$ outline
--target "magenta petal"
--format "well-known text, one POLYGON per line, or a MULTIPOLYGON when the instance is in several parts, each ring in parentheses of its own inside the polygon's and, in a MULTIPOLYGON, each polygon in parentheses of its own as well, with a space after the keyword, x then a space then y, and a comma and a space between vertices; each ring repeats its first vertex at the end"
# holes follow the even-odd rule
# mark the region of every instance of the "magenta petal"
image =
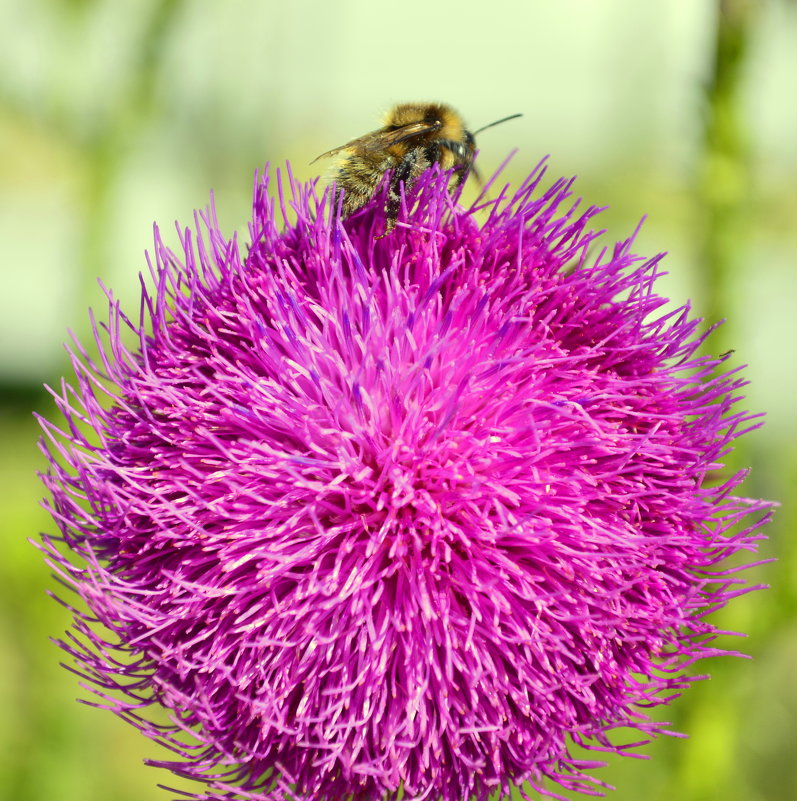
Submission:
POLYGON ((137 324, 111 298, 108 322, 96 327, 101 356, 97 365, 77 345, 74 383, 52 392, 65 419, 42 423, 51 467, 44 479, 60 537, 42 539, 50 565, 83 599, 65 647, 106 706, 176 752, 167 768, 206 783, 205 799, 383 799, 402 788, 405 798, 463 801, 526 781, 594 794, 602 784, 586 773, 601 764, 570 758, 572 743, 623 754, 641 743, 613 743, 612 728, 635 727, 644 742, 666 727, 647 718, 644 709, 671 700, 694 679, 684 668, 717 652, 707 614, 747 588, 722 560, 755 548, 770 505, 734 496, 743 474, 710 484, 735 436, 758 425, 758 417, 736 409, 742 377, 695 351, 702 340, 688 307, 666 312, 654 289, 660 260, 633 256, 630 239, 588 260, 594 207, 578 214, 565 180, 541 191, 539 168, 510 199, 488 202, 480 212, 454 205, 439 170, 423 175, 393 234, 380 238, 385 214, 377 202, 339 226, 312 187, 296 184, 277 203, 297 220, 280 231, 266 178, 257 180, 247 256, 219 231, 212 210, 179 234, 184 253, 174 254, 156 234, 154 261, 137 324))

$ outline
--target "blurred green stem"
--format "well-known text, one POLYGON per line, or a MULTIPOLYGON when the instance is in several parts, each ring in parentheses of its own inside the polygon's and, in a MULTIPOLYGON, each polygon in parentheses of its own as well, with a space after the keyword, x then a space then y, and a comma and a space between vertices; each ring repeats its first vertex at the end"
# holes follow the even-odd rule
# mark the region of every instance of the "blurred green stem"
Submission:
MULTIPOLYGON (((699 170, 698 198, 703 212, 703 251, 701 261, 703 268, 703 311, 707 324, 711 325, 724 318, 731 309, 733 277, 745 247, 747 236, 747 210, 751 186, 748 131, 741 103, 743 68, 754 22, 761 7, 761 0, 719 0, 712 69, 706 92, 706 112, 703 153, 699 170)), ((734 346, 732 332, 724 327, 712 341, 712 351, 722 351, 734 346)))
MULTIPOLYGON (((708 326, 715 324, 733 311, 735 276, 746 254, 749 231, 751 179, 749 136, 742 104, 743 72, 752 29, 761 7, 761 0, 718 0, 713 63, 706 91, 706 113, 702 157, 699 165, 697 193, 702 227, 702 312, 708 326)), ((668 795, 699 801, 713 801, 734 796, 735 762, 737 758, 729 732, 743 725, 738 709, 724 701, 721 691, 710 687, 701 694, 701 699, 676 711, 675 728, 700 735, 684 753, 679 767, 672 776, 668 795)), ((708 348, 713 355, 741 346, 737 331, 732 325, 723 325, 708 341, 708 348)), ((725 457, 721 478, 726 479, 744 465, 747 457, 741 453, 738 441, 733 452, 725 457)), ((726 612, 722 618, 726 628, 737 629, 726 612)))

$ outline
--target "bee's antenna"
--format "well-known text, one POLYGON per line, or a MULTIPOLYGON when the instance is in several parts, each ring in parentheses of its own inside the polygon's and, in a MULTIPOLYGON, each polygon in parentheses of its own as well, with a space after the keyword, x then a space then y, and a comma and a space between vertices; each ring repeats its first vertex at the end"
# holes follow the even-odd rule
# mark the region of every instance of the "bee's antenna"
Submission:
POLYGON ((522 113, 517 113, 498 120, 486 125, 479 129, 473 132, 474 136, 479 133, 489 128, 505 122, 522 116, 522 113))

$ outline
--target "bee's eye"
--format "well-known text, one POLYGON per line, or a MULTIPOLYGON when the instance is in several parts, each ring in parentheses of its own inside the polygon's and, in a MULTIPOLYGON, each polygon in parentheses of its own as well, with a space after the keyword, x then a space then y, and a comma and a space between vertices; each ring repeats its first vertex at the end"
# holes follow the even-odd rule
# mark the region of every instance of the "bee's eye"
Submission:
POLYGON ((467 158, 469 151, 473 149, 471 144, 467 141, 466 137, 466 142, 454 141, 449 141, 445 143, 445 146, 455 155, 460 158, 467 158))

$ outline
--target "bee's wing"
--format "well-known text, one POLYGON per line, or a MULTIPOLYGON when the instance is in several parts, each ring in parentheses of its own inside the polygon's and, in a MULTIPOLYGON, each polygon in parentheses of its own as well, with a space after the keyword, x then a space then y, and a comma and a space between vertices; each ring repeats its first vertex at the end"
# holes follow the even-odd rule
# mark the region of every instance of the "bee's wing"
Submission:
POLYGON ((390 130, 383 128, 369 133, 319 155, 311 163, 323 158, 335 155, 340 152, 350 150, 362 153, 372 152, 389 147, 411 138, 437 130, 442 126, 439 121, 429 122, 423 121, 406 125, 399 128, 390 130))
POLYGON ((370 140, 378 139, 383 133, 383 129, 379 129, 352 140, 343 145, 334 148, 321 154, 314 159, 311 164, 323 158, 333 156, 343 151, 350 150, 362 150, 370 140))

